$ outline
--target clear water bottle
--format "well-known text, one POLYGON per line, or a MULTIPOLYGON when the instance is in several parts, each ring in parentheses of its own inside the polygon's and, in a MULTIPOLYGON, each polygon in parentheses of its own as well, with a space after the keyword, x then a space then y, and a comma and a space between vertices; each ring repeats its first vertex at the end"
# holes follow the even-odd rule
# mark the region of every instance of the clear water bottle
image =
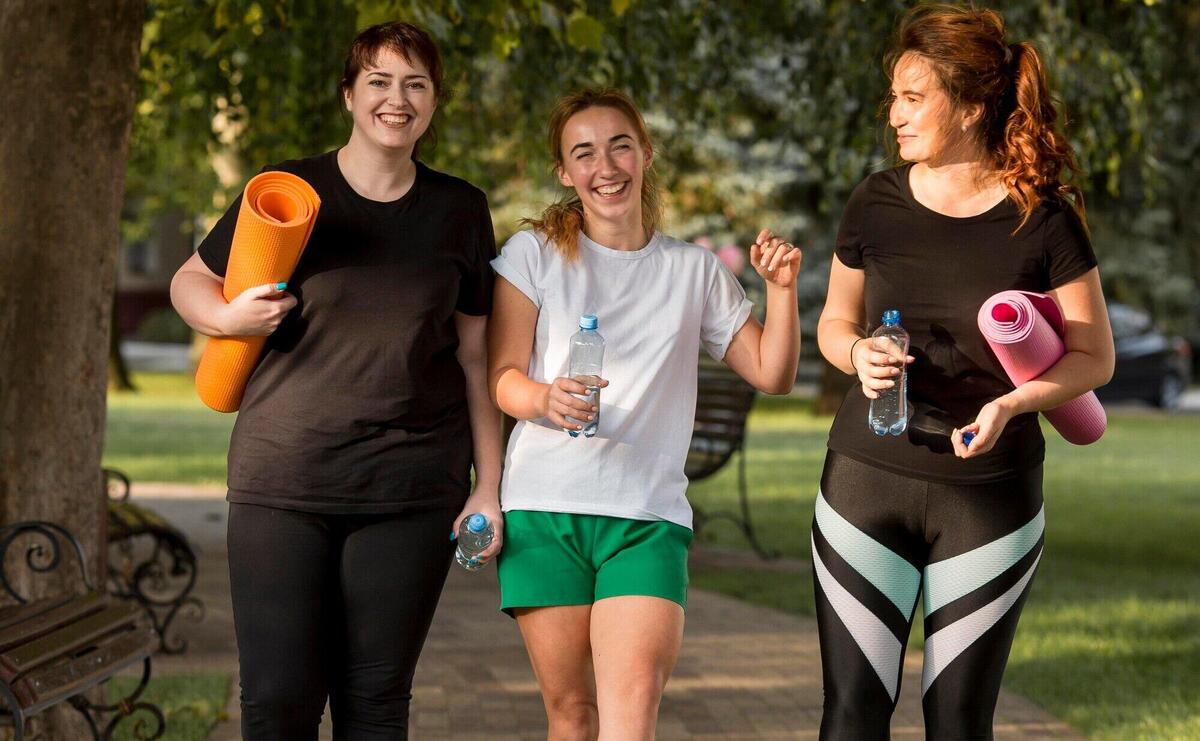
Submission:
MULTIPOLYGON (((894 378, 895 384, 891 387, 880 391, 877 398, 871 401, 868 420, 870 428, 878 435, 901 435, 906 429, 908 424, 907 379, 906 364, 901 364, 899 376, 894 378)), ((907 332, 900 324, 900 311, 892 309, 883 312, 882 325, 873 332, 871 342, 873 350, 900 356, 902 360, 908 355, 910 337, 907 332)))
MULTIPOLYGON (((585 314, 580 317, 579 331, 571 337, 569 359, 569 377, 587 387, 586 398, 595 409, 593 421, 578 420, 584 427, 581 433, 586 437, 591 438, 597 433, 600 417, 600 385, 605 342, 597 330, 598 322, 596 315, 585 314)), ((568 429, 568 433, 573 437, 578 437, 581 431, 568 429)))
POLYGON ((480 513, 475 513, 462 520, 457 537, 456 562, 466 570, 473 571, 483 568, 485 564, 476 560, 478 555, 490 545, 494 538, 494 529, 486 517, 480 513))

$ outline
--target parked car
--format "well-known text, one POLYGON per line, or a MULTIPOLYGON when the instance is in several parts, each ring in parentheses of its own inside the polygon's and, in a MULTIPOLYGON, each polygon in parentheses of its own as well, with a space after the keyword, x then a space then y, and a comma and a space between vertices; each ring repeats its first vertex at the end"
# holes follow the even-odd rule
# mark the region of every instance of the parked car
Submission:
POLYGON ((1141 400, 1165 409, 1177 409, 1192 377, 1192 350, 1188 342, 1181 337, 1164 334, 1156 328, 1150 316, 1143 311, 1123 304, 1110 303, 1108 307, 1113 333, 1116 358, 1114 374, 1110 383, 1097 390, 1098 398, 1104 403, 1128 400, 1141 400))

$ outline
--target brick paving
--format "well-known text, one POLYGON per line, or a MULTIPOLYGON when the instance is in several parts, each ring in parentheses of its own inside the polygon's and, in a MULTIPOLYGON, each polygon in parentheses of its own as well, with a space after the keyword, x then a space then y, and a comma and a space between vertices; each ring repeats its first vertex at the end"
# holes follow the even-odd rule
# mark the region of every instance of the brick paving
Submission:
MULTIPOLYGON (((820 720, 821 693, 820 662, 815 622, 699 590, 691 590, 682 656, 665 693, 658 730, 658 739, 735 740, 816 739, 820 720)), ((500 741, 545 739, 545 716, 534 678, 514 623, 494 608, 499 600, 493 568, 473 575, 453 568, 416 675, 410 734, 415 741, 450 739, 500 741)), ((185 656, 156 659, 155 674, 208 670, 237 672, 223 538, 225 509, 221 491, 194 487, 135 485, 135 500, 159 511, 186 531, 201 550, 201 569, 197 592, 208 608, 203 623, 180 626, 190 643, 185 656)), ((1075 731, 1017 694, 1002 692, 995 720, 996 738, 1081 738, 1075 731)), ((892 721, 893 739, 923 739, 919 694, 921 662, 917 656, 908 658, 900 704, 892 721)), ((210 741, 239 739, 235 681, 229 704, 229 718, 210 735, 210 741)), ((777 565, 781 579, 808 578, 803 562, 777 565)), ((330 738, 327 724, 321 738, 330 738)))

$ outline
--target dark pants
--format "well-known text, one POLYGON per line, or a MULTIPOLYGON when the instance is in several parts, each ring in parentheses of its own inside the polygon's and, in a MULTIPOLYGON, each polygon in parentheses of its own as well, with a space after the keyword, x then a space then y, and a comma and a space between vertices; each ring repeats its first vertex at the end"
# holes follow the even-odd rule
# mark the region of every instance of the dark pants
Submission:
POLYGON ((926 738, 940 740, 992 739, 992 719, 1008 655, 1043 547, 1042 470, 1039 466, 1004 482, 970 485, 940 484, 887 472, 830 451, 826 460, 812 533, 815 592, 824 682, 824 708, 820 736, 823 741, 883 741, 889 738, 889 721, 899 695, 903 658, 919 592, 924 592, 925 665, 922 686, 926 738))
POLYGON ((233 610, 240 659, 243 737, 250 741, 316 739, 325 703, 329 699, 335 739, 406 739, 413 673, 450 565, 453 549, 449 536, 457 509, 422 510, 398 515, 322 515, 231 502, 228 525, 228 544, 233 610))

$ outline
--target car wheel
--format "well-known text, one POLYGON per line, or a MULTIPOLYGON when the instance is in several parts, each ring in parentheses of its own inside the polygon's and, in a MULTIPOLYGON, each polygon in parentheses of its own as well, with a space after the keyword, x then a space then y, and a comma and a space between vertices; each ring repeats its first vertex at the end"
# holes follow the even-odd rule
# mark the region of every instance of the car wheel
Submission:
POLYGON ((1184 381, 1177 375, 1169 372, 1162 380, 1156 405, 1161 408, 1171 410, 1179 409, 1185 389, 1184 381))

